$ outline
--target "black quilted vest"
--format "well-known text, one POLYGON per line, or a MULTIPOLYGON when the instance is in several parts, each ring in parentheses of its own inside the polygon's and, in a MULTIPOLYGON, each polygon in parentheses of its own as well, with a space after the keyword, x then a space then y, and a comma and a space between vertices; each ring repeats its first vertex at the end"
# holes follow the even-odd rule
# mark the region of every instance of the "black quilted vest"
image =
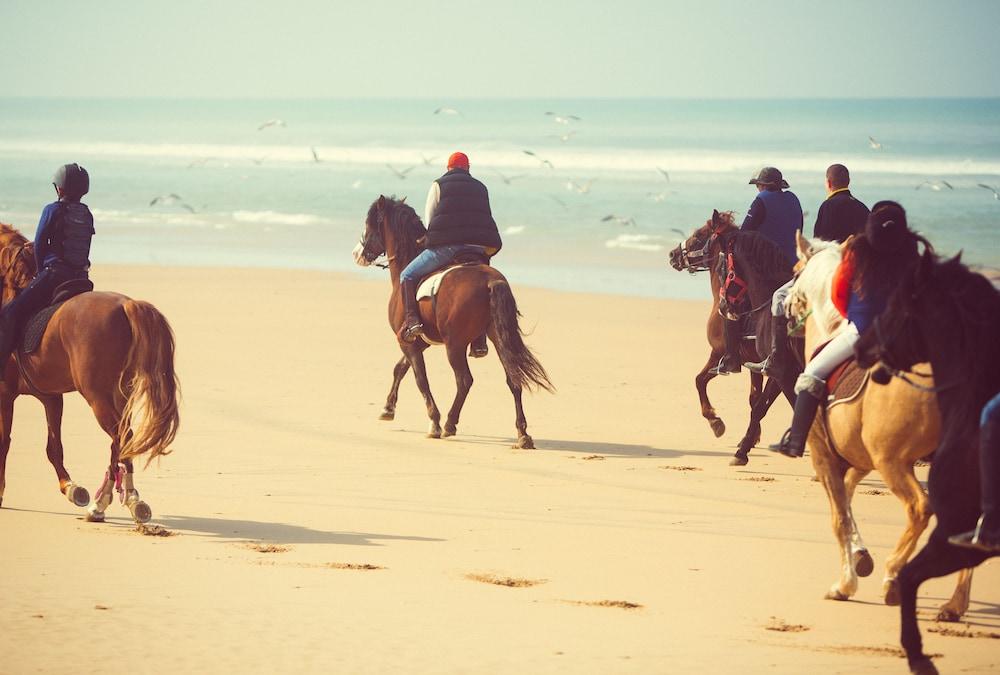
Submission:
POLYGON ((52 243, 53 251, 62 263, 78 270, 87 270, 90 266, 89 256, 92 237, 95 233, 92 216, 87 206, 75 201, 67 201, 60 203, 54 216, 52 243))
POLYGON ((497 226, 492 216, 486 187, 466 171, 459 169, 453 169, 437 180, 440 190, 440 200, 428 226, 426 248, 460 244, 477 245, 499 250, 502 245, 497 226))

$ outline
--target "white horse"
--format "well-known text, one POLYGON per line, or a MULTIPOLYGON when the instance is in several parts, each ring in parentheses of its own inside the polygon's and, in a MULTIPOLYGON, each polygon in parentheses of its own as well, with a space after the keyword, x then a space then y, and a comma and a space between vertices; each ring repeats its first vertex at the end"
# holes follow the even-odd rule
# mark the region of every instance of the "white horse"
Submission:
MULTIPOLYGON (((825 596, 830 599, 847 600, 857 592, 858 576, 868 576, 873 571, 874 563, 860 536, 851 508, 852 497, 859 482, 873 470, 878 470, 887 486, 903 502, 908 522, 895 548, 886 561, 883 593, 886 604, 895 605, 900 602, 896 575, 912 554, 931 516, 929 501, 913 470, 916 460, 927 457, 937 447, 940 434, 940 418, 934 394, 919 390, 897 379, 884 386, 866 384, 860 395, 821 412, 812 426, 807 442, 815 471, 830 500, 834 532, 841 554, 841 576, 825 596)), ((831 288, 833 275, 840 261, 844 245, 822 242, 812 243, 798 234, 799 274, 791 290, 788 311, 793 320, 805 321, 805 353, 807 358, 848 325, 832 302, 831 288)), ((962 570, 954 596, 940 609, 939 620, 957 620, 968 609, 972 570, 962 570)), ((922 364, 917 370, 930 373, 930 364, 922 364)), ((921 384, 932 386, 934 380, 928 375, 921 384)))

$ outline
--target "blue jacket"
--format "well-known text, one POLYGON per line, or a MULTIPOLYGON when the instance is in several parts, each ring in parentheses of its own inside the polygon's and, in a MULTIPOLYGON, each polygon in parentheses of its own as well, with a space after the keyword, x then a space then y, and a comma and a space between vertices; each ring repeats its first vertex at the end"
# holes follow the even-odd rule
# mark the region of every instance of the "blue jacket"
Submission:
POLYGON ((741 227, 745 231, 756 231, 777 245, 785 254, 791 264, 797 262, 795 232, 803 229, 803 214, 800 202, 795 194, 789 191, 766 190, 760 192, 753 202, 741 227))
POLYGON ((83 271, 89 268, 90 237, 94 234, 93 217, 87 206, 77 201, 59 200, 45 206, 41 215, 34 242, 34 251, 38 271, 57 263, 75 270, 83 271))

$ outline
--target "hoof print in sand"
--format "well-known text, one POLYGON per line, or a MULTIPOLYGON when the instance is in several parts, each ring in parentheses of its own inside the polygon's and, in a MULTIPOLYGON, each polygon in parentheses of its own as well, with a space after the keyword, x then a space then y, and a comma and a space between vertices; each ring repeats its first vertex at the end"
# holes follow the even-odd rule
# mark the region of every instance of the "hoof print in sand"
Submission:
POLYGON ((884 490, 873 488, 862 491, 862 494, 869 495, 878 496, 882 496, 886 495, 891 494, 888 490, 884 490))
POLYGON ((175 536, 173 535, 177 534, 159 525, 140 523, 135 526, 135 531, 145 536, 166 537, 175 536))
POLYGON ((777 479, 771 476, 752 476, 748 477, 738 479, 742 481, 757 482, 773 482, 777 479))
POLYGON ((247 549, 261 553, 284 553, 290 551, 292 547, 283 545, 256 543, 247 543, 242 545, 247 549))
POLYGON ((523 588, 530 587, 545 583, 547 580, 543 579, 537 580, 500 576, 492 574, 486 574, 470 573, 466 575, 467 579, 498 586, 517 588, 523 588))
POLYGON ((701 471, 702 469, 698 467, 681 465, 663 465, 658 468, 677 471, 686 472, 697 471, 701 471))
POLYGON ((944 636, 970 638, 1000 639, 1000 633, 975 630, 967 625, 963 628, 956 628, 944 626, 938 626, 927 628, 928 632, 939 634, 944 636))
POLYGON ((619 600, 580 601, 574 600, 563 600, 564 603, 583 606, 614 608, 629 610, 642 609, 643 605, 629 601, 619 600))
POLYGON ((770 622, 764 626, 765 630, 780 632, 804 632, 810 630, 809 626, 797 624, 790 624, 781 619, 772 616, 770 622))
POLYGON ((108 606, 102 605, 97 603, 94 607, 95 610, 99 610, 106 611, 112 609, 108 606))
POLYGON ((382 570, 386 568, 376 565, 364 563, 360 564, 355 563, 351 563, 330 562, 321 566, 332 569, 355 570, 382 570))
POLYGON ((595 455, 591 455, 580 458, 583 460, 593 460, 600 461, 605 459, 605 457, 600 455, 594 454, 595 455))

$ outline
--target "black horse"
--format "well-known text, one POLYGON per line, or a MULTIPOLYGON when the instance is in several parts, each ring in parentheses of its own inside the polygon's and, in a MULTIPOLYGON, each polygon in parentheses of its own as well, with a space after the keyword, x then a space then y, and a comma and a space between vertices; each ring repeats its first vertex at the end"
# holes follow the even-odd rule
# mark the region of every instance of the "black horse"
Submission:
POLYGON ((979 414, 986 402, 1000 390, 1000 292, 984 277, 968 269, 958 257, 942 262, 929 250, 894 293, 886 310, 863 336, 856 347, 859 362, 864 368, 882 363, 882 375, 872 379, 884 382, 894 375, 919 386, 907 376, 915 363, 930 362, 937 382, 935 389, 942 420, 942 436, 929 471, 928 494, 938 522, 924 548, 901 569, 898 580, 901 602, 901 641, 912 673, 929 674, 938 672, 928 657, 924 655, 916 614, 916 598, 919 587, 926 579, 940 577, 965 568, 974 568, 992 555, 948 544, 948 537, 974 529, 980 513, 979 414))

